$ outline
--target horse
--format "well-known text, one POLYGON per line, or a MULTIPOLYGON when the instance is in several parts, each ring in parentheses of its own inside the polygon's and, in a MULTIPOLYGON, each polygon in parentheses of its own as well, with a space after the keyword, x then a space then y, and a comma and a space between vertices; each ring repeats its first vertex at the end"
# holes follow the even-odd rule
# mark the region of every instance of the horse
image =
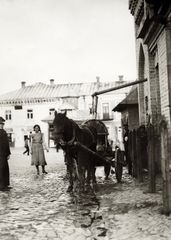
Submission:
POLYGON ((53 131, 54 137, 54 141, 57 145, 61 147, 65 154, 67 161, 69 173, 69 184, 67 192, 71 192, 73 189, 73 163, 74 159, 76 160, 78 176, 79 181, 81 190, 84 190, 85 180, 85 174, 87 171, 87 184, 90 185, 91 178, 95 182, 95 176, 94 178, 95 170, 94 159, 92 155, 87 151, 81 148, 80 146, 83 145, 95 152, 96 150, 97 136, 97 132, 96 128, 92 127, 85 126, 79 127, 76 122, 66 116, 66 112, 62 113, 58 113, 55 110, 55 117, 53 123, 54 133, 53 131))

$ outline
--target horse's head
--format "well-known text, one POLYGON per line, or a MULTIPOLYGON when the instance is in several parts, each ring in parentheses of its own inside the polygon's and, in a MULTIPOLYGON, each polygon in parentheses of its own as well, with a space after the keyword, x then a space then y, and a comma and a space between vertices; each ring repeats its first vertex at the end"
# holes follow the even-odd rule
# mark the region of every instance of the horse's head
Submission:
POLYGON ((70 125, 69 120, 66 116, 66 112, 62 113, 57 113, 57 111, 55 111, 55 117, 53 122, 54 134, 54 141, 57 145, 60 141, 60 143, 67 141, 66 137, 67 133, 68 128, 69 130, 70 125))

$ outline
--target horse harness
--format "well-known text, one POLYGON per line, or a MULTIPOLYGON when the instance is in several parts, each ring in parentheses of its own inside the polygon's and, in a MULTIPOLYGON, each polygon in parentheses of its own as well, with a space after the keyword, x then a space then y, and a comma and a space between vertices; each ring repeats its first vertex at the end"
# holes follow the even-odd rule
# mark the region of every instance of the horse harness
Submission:
MULTIPOLYGON (((70 120, 72 125, 73 134, 71 135, 73 135, 71 139, 72 140, 70 140, 67 142, 63 141, 63 138, 62 140, 61 138, 59 143, 62 145, 60 146, 74 146, 76 147, 79 143, 80 145, 80 143, 77 137, 76 138, 76 134, 74 122, 71 118, 70 120)), ((96 141, 96 140, 91 130, 86 126, 84 126, 83 129, 85 129, 91 134, 93 141, 92 143, 95 143, 96 141)))

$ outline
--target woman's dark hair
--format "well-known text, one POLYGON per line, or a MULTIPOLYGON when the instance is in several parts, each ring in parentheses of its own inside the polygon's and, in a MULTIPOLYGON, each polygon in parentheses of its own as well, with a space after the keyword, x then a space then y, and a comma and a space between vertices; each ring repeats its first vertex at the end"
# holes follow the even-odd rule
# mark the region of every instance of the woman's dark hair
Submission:
POLYGON ((35 132, 35 128, 38 127, 40 132, 41 130, 41 129, 39 125, 38 124, 34 125, 33 129, 34 129, 35 132))

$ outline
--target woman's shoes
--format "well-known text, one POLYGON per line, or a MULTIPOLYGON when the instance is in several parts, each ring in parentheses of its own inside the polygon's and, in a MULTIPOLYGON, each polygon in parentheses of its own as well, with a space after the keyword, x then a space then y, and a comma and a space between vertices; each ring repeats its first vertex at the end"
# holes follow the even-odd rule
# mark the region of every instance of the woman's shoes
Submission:
MULTIPOLYGON (((44 171, 41 172, 44 174, 48 174, 48 172, 44 171)), ((39 175, 39 171, 37 171, 37 175, 39 175)))

